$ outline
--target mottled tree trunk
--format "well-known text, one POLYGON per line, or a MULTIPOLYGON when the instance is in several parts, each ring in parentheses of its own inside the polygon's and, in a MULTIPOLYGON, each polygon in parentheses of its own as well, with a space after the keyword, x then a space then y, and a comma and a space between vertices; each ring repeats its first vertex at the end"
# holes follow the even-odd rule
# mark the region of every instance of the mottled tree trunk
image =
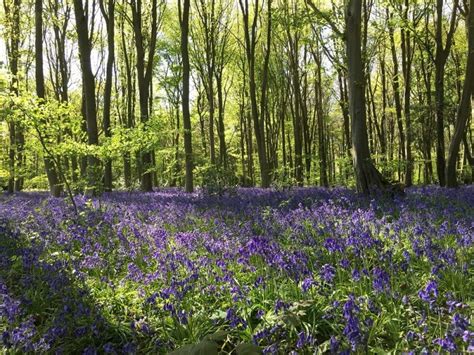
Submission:
POLYGON ((185 178, 185 188, 186 192, 193 192, 193 158, 192 147, 191 124, 189 101, 189 91, 190 69, 188 45, 190 6, 190 0, 179 0, 178 4, 179 8, 179 13, 181 33, 181 44, 182 70, 182 105, 183 117, 184 137, 185 159, 185 169, 186 173, 185 178))

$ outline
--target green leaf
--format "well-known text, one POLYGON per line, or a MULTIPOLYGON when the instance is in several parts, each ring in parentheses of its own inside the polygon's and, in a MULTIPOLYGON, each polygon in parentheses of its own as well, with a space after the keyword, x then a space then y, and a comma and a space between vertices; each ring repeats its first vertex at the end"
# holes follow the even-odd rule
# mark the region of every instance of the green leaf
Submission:
POLYGON ((203 339, 205 340, 217 342, 224 342, 228 335, 228 332, 226 331, 219 331, 213 334, 208 335, 203 339))
POLYGON ((170 354, 177 355, 218 355, 218 344, 212 341, 204 340, 197 344, 186 345, 170 353, 170 354))
POLYGON ((236 354, 239 355, 253 355, 262 354, 260 347, 252 343, 242 343, 236 346, 236 354))

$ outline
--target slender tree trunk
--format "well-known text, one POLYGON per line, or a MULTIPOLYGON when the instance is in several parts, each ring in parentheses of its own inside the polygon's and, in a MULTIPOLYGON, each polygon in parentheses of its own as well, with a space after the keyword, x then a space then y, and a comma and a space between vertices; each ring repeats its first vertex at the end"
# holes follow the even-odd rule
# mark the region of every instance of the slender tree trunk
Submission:
MULTIPOLYGON (((157 14, 158 8, 157 0, 152 0, 151 9, 151 14, 150 35, 147 40, 144 38, 142 12, 142 0, 132 0, 130 4, 132 12, 134 37, 136 50, 136 65, 138 81, 140 116, 142 123, 146 124, 149 119, 149 113, 150 85, 152 78, 152 71, 154 62, 158 24, 157 14), (148 50, 146 54, 145 50, 145 43, 148 42, 148 50)), ((148 192, 153 191, 153 175, 152 170, 154 169, 151 151, 148 149, 140 153, 141 167, 141 190, 148 192)))
POLYGON ((440 186, 445 186, 446 182, 445 177, 446 168, 445 151, 444 122, 444 83, 445 65, 451 49, 453 36, 455 30, 456 16, 458 5, 458 0, 454 0, 453 9, 449 31, 446 37, 446 44, 443 46, 443 12, 444 0, 436 0, 436 34, 435 38, 436 42, 435 65, 435 80, 436 102, 436 115, 437 119, 436 126, 436 130, 437 142, 436 146, 437 164, 437 172, 440 186))
MULTIPOLYGON (((126 89, 124 94, 126 97, 125 108, 126 112, 125 116, 124 123, 125 128, 133 128, 133 108, 134 102, 133 98, 135 93, 132 76, 132 69, 125 37, 126 35, 124 28, 124 21, 122 18, 121 25, 121 41, 123 54, 123 58, 125 67, 126 81, 126 89)), ((126 189, 130 189, 132 185, 132 178, 131 153, 127 150, 123 155, 124 177, 124 181, 126 189)))
MULTIPOLYGON (((8 23, 8 28, 7 32, 9 36, 7 46, 7 53, 9 61, 9 67, 11 75, 10 86, 10 92, 17 97, 19 92, 18 69, 20 53, 20 20, 21 0, 14 0, 12 8, 8 5, 8 3, 4 0, 4 8, 8 23)), ((16 185, 15 180, 18 171, 16 165, 16 157, 19 143, 18 140, 18 133, 21 129, 13 119, 8 122, 9 134, 9 148, 8 152, 9 160, 9 175, 7 192, 14 193, 16 185)))
MULTIPOLYGON (((99 2, 102 14, 105 20, 107 31, 107 47, 108 55, 106 67, 106 75, 104 91, 103 122, 103 129, 106 138, 111 139, 111 119, 110 121, 111 109, 112 79, 115 50, 115 23, 114 19, 115 15, 115 0, 108 0, 107 7, 107 11, 104 4, 104 0, 100 0, 99 2)), ((105 160, 104 183, 104 191, 112 191, 112 162, 110 158, 105 160)))
POLYGON ((315 59, 317 58, 316 65, 317 63, 317 72, 316 76, 317 78, 315 90, 316 100, 316 110, 318 133, 318 139, 320 170, 320 185, 325 187, 329 187, 328 175, 328 171, 327 154, 328 150, 327 143, 328 143, 325 135, 325 128, 323 112, 322 84, 322 61, 320 56, 315 54, 315 59))
MULTIPOLYGON (((253 122, 257 146, 259 161, 262 187, 269 187, 270 183, 270 176, 268 168, 264 129, 263 125, 264 113, 259 111, 258 106, 255 67, 255 62, 256 56, 255 49, 257 41, 256 34, 257 29, 259 0, 255 2, 255 9, 252 24, 250 24, 249 13, 249 5, 248 0, 238 0, 242 11, 244 25, 245 49, 248 67, 248 75, 249 93, 251 105, 251 115, 253 122)), ((266 71, 264 68, 262 84, 262 89, 265 88, 262 92, 262 97, 264 97, 264 91, 266 94, 266 71)), ((264 67, 268 68, 268 61, 270 50, 269 45, 267 48, 264 67)), ((271 38, 270 34, 271 28, 271 22, 268 27, 267 38, 271 38)), ((263 98, 261 102, 266 102, 263 98)), ((268 6, 271 6, 270 1, 268 6)))
MULTIPOLYGON (((92 71, 91 58, 91 45, 88 25, 83 6, 82 0, 74 0, 74 6, 76 22, 76 28, 78 39, 80 59, 82 72, 83 92, 85 98, 88 144, 93 147, 99 145, 98 138, 96 102, 95 92, 96 88, 94 75, 92 71)), ((93 154, 89 154, 88 159, 88 177, 86 193, 90 195, 98 193, 99 189, 98 173, 99 161, 93 154)))
MULTIPOLYGON (((39 99, 45 99, 45 89, 43 65, 43 0, 35 0, 35 59, 36 93, 39 99)), ((44 163, 49 185, 51 195, 55 197, 59 197, 61 193, 61 187, 53 160, 44 151, 45 156, 44 159, 44 163)), ((43 133, 47 135, 47 132, 43 133)))
POLYGON ((184 137, 185 159, 185 168, 186 172, 185 181, 185 188, 186 192, 193 192, 193 158, 192 147, 191 124, 189 101, 189 91, 190 69, 188 46, 189 20, 190 10, 190 0, 179 0, 178 4, 179 8, 179 13, 181 33, 181 46, 182 68, 182 105, 183 117, 184 137))
MULTIPOLYGON (((406 158, 405 151, 406 153, 405 146, 406 148, 405 139, 405 133, 403 125, 402 114, 402 108, 400 90, 400 78, 398 60, 396 50, 394 35, 394 30, 392 25, 390 23, 389 28, 389 33, 391 45, 391 50, 393 65, 393 87, 395 104, 397 124, 398 128, 400 145, 399 143, 399 152, 398 159, 404 162, 406 158)), ((389 14, 388 9, 387 10, 387 18, 392 20, 393 16, 389 14)), ((399 165, 398 174, 401 179, 400 163, 399 165)))
MULTIPOLYGON (((404 112, 406 127, 406 160, 405 181, 405 185, 408 187, 413 184, 413 169, 412 146, 412 137, 411 114, 410 110, 411 102, 411 70, 413 54, 410 31, 402 29, 401 34, 402 60, 403 73, 405 85, 404 88, 404 112)), ((404 21, 408 22, 409 21, 408 17, 409 1, 405 0, 405 5, 403 17, 404 21)))
POLYGON ((227 150, 225 138, 224 114, 225 106, 225 101, 223 89, 222 73, 217 73, 216 76, 217 93, 218 105, 218 127, 220 164, 227 170, 227 150))

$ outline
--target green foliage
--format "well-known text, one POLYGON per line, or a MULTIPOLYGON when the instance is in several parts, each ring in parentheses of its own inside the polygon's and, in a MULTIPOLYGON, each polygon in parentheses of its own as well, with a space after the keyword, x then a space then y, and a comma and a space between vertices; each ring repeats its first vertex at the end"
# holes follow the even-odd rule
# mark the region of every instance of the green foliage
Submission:
POLYGON ((209 194, 217 194, 219 195, 225 192, 233 191, 237 186, 238 180, 235 174, 235 171, 231 169, 225 169, 218 166, 214 166, 209 164, 196 168, 196 175, 200 180, 204 191, 209 194))

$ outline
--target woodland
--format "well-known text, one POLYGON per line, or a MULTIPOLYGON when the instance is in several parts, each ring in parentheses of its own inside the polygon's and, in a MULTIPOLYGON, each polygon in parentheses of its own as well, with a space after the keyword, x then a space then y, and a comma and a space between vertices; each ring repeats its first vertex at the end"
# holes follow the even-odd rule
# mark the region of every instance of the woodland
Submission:
POLYGON ((1 131, 0 180, 9 193, 26 189, 49 189, 55 197, 65 191, 95 194, 116 189, 152 191, 154 187, 182 187, 191 192, 195 186, 219 189, 234 186, 349 186, 365 193, 396 184, 396 189, 425 183, 452 187, 473 181, 472 124, 473 38, 468 1, 347 1, 343 2, 218 0, 177 2, 163 1, 34 1, 4 1, 2 14, 1 131))
POLYGON ((0 302, 0 354, 172 354, 176 355, 337 354, 474 354, 474 0, 0 0, 0 187, 0 302))

